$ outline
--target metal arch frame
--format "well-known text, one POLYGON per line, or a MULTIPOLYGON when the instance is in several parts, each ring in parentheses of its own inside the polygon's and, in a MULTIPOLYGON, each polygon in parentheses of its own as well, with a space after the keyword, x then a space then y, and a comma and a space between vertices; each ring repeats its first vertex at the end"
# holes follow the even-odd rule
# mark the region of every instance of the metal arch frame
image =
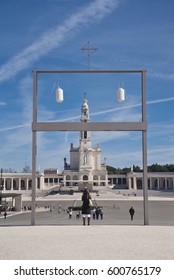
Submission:
POLYGON ((33 111, 32 134, 32 204, 31 221, 31 225, 35 225, 35 215, 36 193, 36 167, 37 145, 37 132, 40 131, 142 131, 142 148, 143 170, 143 195, 144 217, 144 225, 149 225, 148 208, 148 195, 147 172, 147 132, 146 109, 146 70, 33 70, 33 111), (142 104, 142 122, 88 122, 84 123, 78 122, 37 122, 37 86, 38 74, 43 74, 43 73, 47 74, 60 73, 91 73, 133 73, 133 74, 137 73, 141 74, 141 82, 142 104))

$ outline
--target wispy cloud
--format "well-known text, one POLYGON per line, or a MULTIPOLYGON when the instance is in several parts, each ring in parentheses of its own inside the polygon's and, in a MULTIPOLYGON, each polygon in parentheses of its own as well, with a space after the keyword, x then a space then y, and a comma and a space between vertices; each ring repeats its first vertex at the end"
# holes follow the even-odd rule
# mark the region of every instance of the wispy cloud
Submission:
POLYGON ((163 103, 167 102, 174 101, 174 97, 168 97, 170 98, 166 98, 155 100, 147 101, 147 104, 152 104, 163 103))
POLYGON ((156 73, 152 72, 151 75, 153 77, 165 80, 169 80, 173 81, 174 79, 174 73, 165 73, 167 72, 163 73, 157 72, 156 73))
POLYGON ((34 42, 29 46, 22 51, 17 55, 12 58, 5 64, 0 67, 0 82, 7 80, 12 77, 16 75, 17 73, 31 65, 36 61, 51 51, 55 48, 59 47, 65 40, 70 32, 77 29, 81 29, 88 24, 92 24, 94 22, 99 21, 110 13, 116 8, 118 7, 122 0, 95 0, 95 1, 84 7, 74 14, 60 25, 53 29, 49 30, 43 34, 34 42))
POLYGON ((165 147, 160 145, 153 148, 148 149, 148 163, 149 165, 155 163, 159 163, 160 162, 162 164, 166 164, 173 163, 173 158, 170 156, 174 154, 174 147, 172 146, 174 145, 165 147), (170 161, 171 157, 172 159, 170 163, 170 161), (155 162, 154 161, 155 158, 155 162))
POLYGON ((18 128, 23 128, 31 126, 31 123, 24 123, 26 124, 17 125, 3 128, 0 128, 0 131, 3 132, 11 130, 20 129, 18 128))

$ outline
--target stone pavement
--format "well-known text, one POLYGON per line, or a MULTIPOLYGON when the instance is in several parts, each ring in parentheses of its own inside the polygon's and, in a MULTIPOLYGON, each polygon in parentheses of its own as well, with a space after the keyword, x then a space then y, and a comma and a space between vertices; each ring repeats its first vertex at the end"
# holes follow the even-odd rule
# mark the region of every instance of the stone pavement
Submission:
POLYGON ((65 260, 125 260, 163 260, 174 259, 174 227, 158 226, 25 226, 23 227, 1 227, 0 230, 1 237, 0 248, 0 259, 3 260, 65 260))
MULTIPOLYGON (((87 260, 170 260, 174 260, 174 226, 165 226, 121 225, 99 225, 83 226, 79 225, 41 226, 11 226, 0 226, 0 234, 1 238, 0 247, 0 260, 87 260)), ((142 200, 142 192, 134 194, 127 191, 120 191, 114 192, 110 191, 106 192, 103 190, 97 198, 93 193, 93 199, 102 200, 116 199, 117 201, 122 200, 142 200)), ((150 192, 149 200, 170 200, 174 201, 174 193, 169 194, 162 192, 150 192)), ((52 201, 58 201, 60 197, 66 199, 80 199, 81 194, 75 192, 73 196, 51 196, 44 199, 52 201)), ((38 198, 38 203, 41 198, 38 198)))

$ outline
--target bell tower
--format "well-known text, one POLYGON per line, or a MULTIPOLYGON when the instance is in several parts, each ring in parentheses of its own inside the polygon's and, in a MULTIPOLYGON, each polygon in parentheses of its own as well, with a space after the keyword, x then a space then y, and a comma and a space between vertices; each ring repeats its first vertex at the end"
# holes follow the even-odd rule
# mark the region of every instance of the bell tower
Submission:
MULTIPOLYGON (((81 131, 80 136, 80 147, 83 148, 91 148, 91 132, 89 131, 81 131)), ((84 97, 82 106, 81 111, 81 122, 88 122, 90 121, 89 116, 89 109, 88 102, 86 98, 87 97, 84 97)))

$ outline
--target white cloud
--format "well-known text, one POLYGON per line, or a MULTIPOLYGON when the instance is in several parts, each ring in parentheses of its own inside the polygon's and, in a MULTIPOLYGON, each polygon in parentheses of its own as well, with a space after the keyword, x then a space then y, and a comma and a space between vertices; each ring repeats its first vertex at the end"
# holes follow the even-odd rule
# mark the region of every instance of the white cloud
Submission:
POLYGON ((29 46, 22 51, 17 55, 12 58, 5 64, 0 67, 0 82, 7 80, 12 77, 16 75, 17 73, 31 65, 41 57, 45 55, 51 51, 55 48, 60 46, 65 39, 67 39, 68 34, 72 33, 73 30, 77 28, 81 29, 85 25, 93 23, 95 21, 99 21, 113 11, 113 9, 118 7, 118 6, 122 0, 96 0, 87 6, 79 11, 63 22, 63 24, 56 27, 48 31, 41 35, 39 39, 34 42, 29 46))
POLYGON ((164 139, 171 137, 169 136, 173 135, 173 142, 174 140, 174 123, 171 119, 170 123, 169 121, 165 122, 154 123, 149 125, 148 132, 149 137, 158 137, 156 136, 160 137, 164 136, 166 138, 164 139))
POLYGON ((159 146, 153 147, 155 148, 148 149, 148 165, 150 165, 154 163, 167 164, 173 163, 173 156, 171 155, 174 155, 174 148, 172 144, 172 146, 168 146, 166 147, 158 145, 159 146))
POLYGON ((165 80, 169 80, 173 81, 174 79, 174 73, 166 73, 166 72, 164 73, 160 72, 162 73, 158 72, 153 73, 152 71, 151 76, 153 77, 165 80))

